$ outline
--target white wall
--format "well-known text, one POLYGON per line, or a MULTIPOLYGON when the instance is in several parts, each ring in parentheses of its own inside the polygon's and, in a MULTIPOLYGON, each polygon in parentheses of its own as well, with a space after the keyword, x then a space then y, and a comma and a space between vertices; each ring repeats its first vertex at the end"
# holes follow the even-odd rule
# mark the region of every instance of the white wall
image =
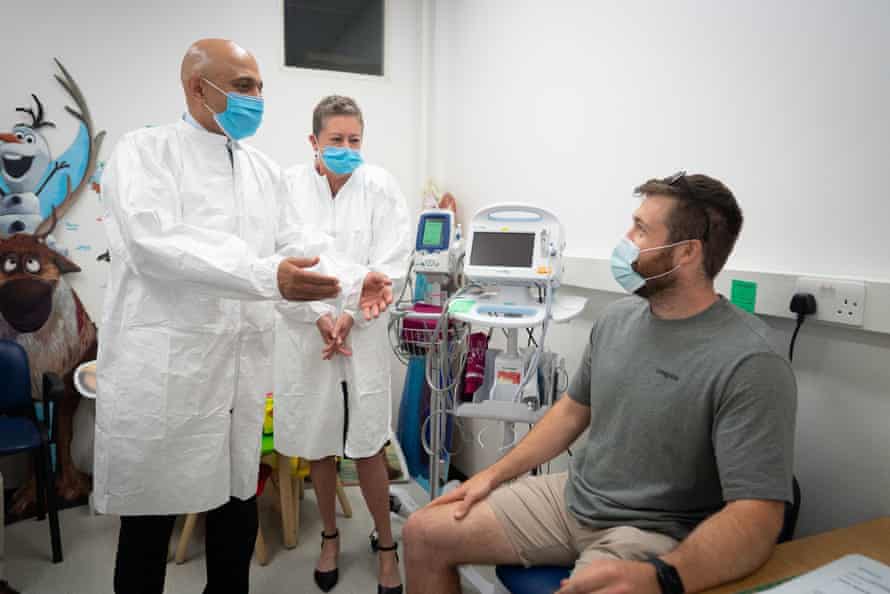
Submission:
MULTIPOLYGON (((880 1, 709 2, 704 0, 600 2, 574 0, 557 3, 453 0, 435 4, 430 156, 434 178, 457 196, 464 221, 481 205, 508 200, 530 201, 553 208, 566 224, 571 255, 605 259, 627 226, 635 201, 630 190, 642 180, 686 168, 721 177, 735 191, 747 220, 730 268, 890 279, 884 228, 890 214, 884 181, 885 161, 890 151, 890 88, 886 56, 890 55, 890 4, 880 1)), ((799 384, 796 469, 804 492, 799 534, 807 534, 890 513, 890 335, 807 324, 799 335, 795 363, 799 384)), ((592 300, 584 315, 569 326, 554 326, 548 339, 550 348, 565 355, 573 372, 593 317, 617 294, 577 289, 592 300)), ((455 458, 456 468, 471 474, 496 459, 496 429, 485 434, 492 447, 466 450, 455 458)), ((765 318, 776 330, 776 345, 786 350, 793 324, 786 319, 765 318)))
MULTIPOLYGON (((420 5, 412 0, 387 0, 384 78, 293 69, 283 67, 283 1, 231 3, 210 0, 135 2, 88 0, 77 2, 38 0, 25 3, 6 2, 3 6, 3 23, 18 23, 0 36, 0 66, 5 82, 0 108, 0 130, 20 120, 13 108, 24 105, 33 91, 41 98, 59 129, 46 132, 56 155, 72 140, 76 129, 72 118, 62 111, 70 102, 52 77, 56 70, 51 58, 58 56, 77 81, 87 98, 97 128, 109 132, 100 158, 107 158, 116 141, 124 132, 144 125, 173 122, 185 111, 178 71, 182 57, 190 42, 203 37, 231 38, 256 54, 265 81, 266 113, 263 126, 251 142, 284 166, 311 159, 307 137, 311 130, 311 111, 321 97, 334 93, 353 96, 363 109, 366 123, 365 153, 368 160, 383 165, 396 176, 413 207, 420 202, 419 140, 420 88, 420 5)), ((94 257, 106 249, 103 229, 97 219, 103 213, 96 193, 86 192, 63 222, 80 226, 76 231, 59 230, 58 237, 85 271, 69 278, 95 320, 100 315, 107 264, 96 262, 94 257)))
POLYGON ((745 232, 729 266, 735 269, 886 278, 890 275, 880 222, 890 218, 884 173, 890 148, 890 86, 886 57, 890 52, 890 4, 882 0, 808 0, 732 2, 704 0, 531 2, 454 0, 436 3, 434 115, 432 127, 433 173, 459 197, 466 213, 492 201, 519 200, 549 204, 567 225, 572 256, 608 257, 618 234, 628 226, 633 187, 653 176, 666 176, 680 169, 713 174, 736 192, 747 218, 745 232))

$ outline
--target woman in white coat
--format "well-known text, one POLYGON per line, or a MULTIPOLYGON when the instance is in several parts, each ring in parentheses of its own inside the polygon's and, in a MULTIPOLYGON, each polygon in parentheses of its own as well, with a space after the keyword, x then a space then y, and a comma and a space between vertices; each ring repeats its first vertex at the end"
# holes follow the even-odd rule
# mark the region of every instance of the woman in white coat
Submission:
MULTIPOLYGON (((277 324, 275 374, 275 447, 280 453, 310 459, 312 480, 324 526, 321 553, 314 576, 318 587, 327 592, 337 583, 339 542, 335 514, 336 456, 347 456, 356 460, 360 486, 379 535, 379 593, 394 594, 402 591, 389 515, 389 484, 383 448, 391 434, 390 364, 386 315, 369 322, 353 312, 327 303, 280 304, 277 324)), ((289 197, 299 211, 304 222, 333 237, 338 255, 365 269, 384 273, 396 283, 404 278, 411 248, 410 223, 405 201, 393 176, 381 168, 362 163, 360 152, 363 132, 363 115, 353 99, 330 95, 317 104, 313 116, 313 134, 308 138, 316 154, 313 163, 290 168, 284 177, 289 197)))

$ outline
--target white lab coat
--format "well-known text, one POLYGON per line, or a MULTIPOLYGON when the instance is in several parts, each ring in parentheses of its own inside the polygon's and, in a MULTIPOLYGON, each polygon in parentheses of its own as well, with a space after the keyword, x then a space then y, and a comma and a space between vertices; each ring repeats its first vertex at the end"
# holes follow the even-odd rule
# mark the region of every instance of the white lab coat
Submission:
MULTIPOLYGON (((256 493, 265 395, 272 390, 274 302, 282 300, 277 285, 277 269, 283 255, 315 255, 329 246, 319 233, 308 237, 296 211, 279 197, 281 181, 279 168, 257 150, 181 121, 173 125, 141 129, 125 135, 112 154, 103 177, 103 200, 109 211, 105 219, 112 261, 99 336, 95 448, 94 499, 99 512, 131 515, 199 512, 220 506, 232 496, 245 500, 256 493)), ((344 290, 355 291, 359 277, 323 259, 323 272, 339 274, 344 290)))
MULTIPOLYGON (((376 454, 391 435, 390 351, 387 334, 387 314, 367 323, 360 312, 354 315, 355 323, 348 340, 352 357, 338 355, 328 361, 321 360, 323 342, 316 326, 319 316, 330 312, 336 321, 340 310, 327 303, 279 303, 276 326, 274 436, 276 450, 288 455, 316 459, 332 455, 347 455, 356 459, 376 454), (343 379, 348 385, 348 426, 344 445, 344 404, 341 385, 343 379)), ((393 279, 395 291, 405 277, 413 236, 405 200, 393 176, 381 168, 365 164, 355 171, 333 200, 328 182, 312 165, 300 165, 285 171, 284 181, 291 201, 295 203, 305 222, 333 237, 336 252, 368 271, 380 271, 393 279)))

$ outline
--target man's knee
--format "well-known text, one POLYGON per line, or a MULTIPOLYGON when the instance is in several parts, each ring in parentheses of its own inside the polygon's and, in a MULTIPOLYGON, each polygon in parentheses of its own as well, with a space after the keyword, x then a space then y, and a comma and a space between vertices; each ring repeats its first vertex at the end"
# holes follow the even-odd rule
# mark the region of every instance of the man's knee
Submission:
POLYGON ((425 546, 427 537, 427 528, 425 520, 427 515, 427 508, 421 508, 409 516, 402 530, 402 537, 405 544, 405 551, 408 556, 421 552, 421 548, 425 546))
POLYGON ((431 507, 427 506, 415 512, 409 517, 402 530, 402 537, 405 544, 405 553, 410 559, 441 562, 445 560, 445 556, 449 550, 444 541, 447 537, 446 525, 443 521, 443 514, 448 512, 445 507, 437 506, 431 507), (435 550, 435 555, 431 554, 435 550))

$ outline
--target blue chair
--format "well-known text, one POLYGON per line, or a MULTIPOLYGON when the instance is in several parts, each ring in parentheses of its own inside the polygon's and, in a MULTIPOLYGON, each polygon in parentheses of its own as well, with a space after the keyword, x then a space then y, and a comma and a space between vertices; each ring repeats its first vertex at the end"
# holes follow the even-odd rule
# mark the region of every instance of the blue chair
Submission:
POLYGON ((42 521, 48 509, 53 563, 62 562, 62 551, 50 449, 50 429, 52 422, 50 415, 50 401, 59 401, 64 393, 64 387, 58 375, 46 373, 43 378, 43 422, 38 420, 32 400, 30 370, 26 351, 17 343, 7 340, 0 340, 0 377, 4 378, 4 385, 0 390, 0 457, 31 451, 33 457, 37 487, 37 519, 42 521))
POLYGON ((496 569, 496 575, 505 589, 512 594, 539 594, 552 593, 559 589, 561 581, 569 577, 571 568, 555 566, 539 566, 526 568, 522 566, 506 565, 498 565, 496 569))
MULTIPOLYGON (((571 568, 552 566, 542 566, 526 568, 522 566, 500 565, 496 567, 496 575, 505 589, 512 594, 537 594, 554 592, 559 589, 561 580, 568 578, 571 568)), ((798 481, 794 476, 793 481, 793 503, 786 504, 783 525, 777 542, 782 543, 792 539, 795 530, 800 508, 801 493, 798 481)))

